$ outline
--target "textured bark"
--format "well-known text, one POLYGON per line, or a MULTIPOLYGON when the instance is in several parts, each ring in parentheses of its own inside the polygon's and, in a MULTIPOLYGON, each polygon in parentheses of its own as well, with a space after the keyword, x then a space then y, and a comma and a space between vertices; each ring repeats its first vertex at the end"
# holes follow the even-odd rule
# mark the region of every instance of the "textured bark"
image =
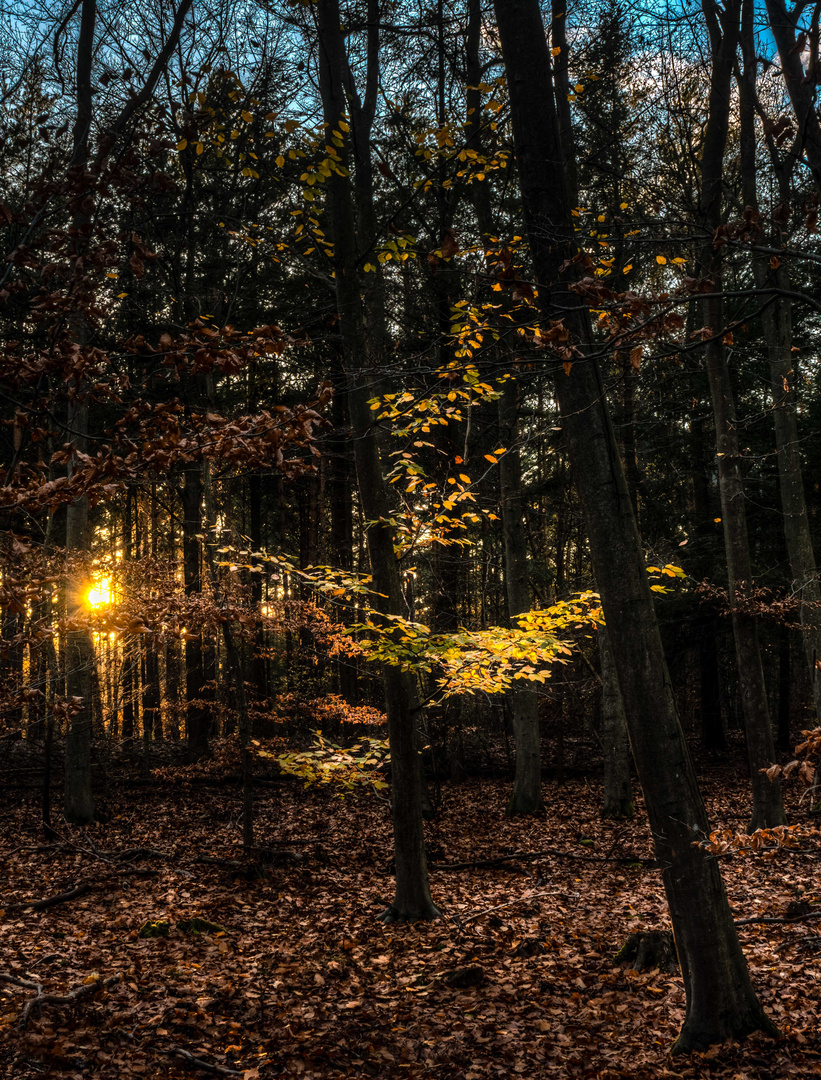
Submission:
MULTIPOLYGON (((707 819, 677 714, 658 629, 640 541, 598 367, 581 349, 568 374, 559 366, 556 375, 556 390, 575 480, 586 517, 593 565, 601 595, 627 718, 634 757, 645 797, 657 857, 661 865, 687 997, 686 1017, 674 1050, 684 1052, 760 1029, 773 1030, 756 997, 733 922, 718 865, 693 842, 708 831, 707 819)), ((566 326, 582 344, 587 336, 587 313, 561 276, 574 251, 572 223, 564 189, 563 159, 550 77, 550 64, 538 0, 496 0, 496 13, 508 79, 516 155, 529 241, 539 286, 539 300, 545 319, 562 310, 566 326)))
POLYGON ((598 628, 598 637, 602 685, 602 739, 604 759, 604 791, 602 813, 603 818, 618 819, 635 817, 635 806, 633 802, 630 763, 630 748, 626 717, 608 633, 604 625, 598 628))
MULTIPOLYGON (((347 177, 333 173, 327 184, 329 214, 334 247, 334 272, 343 356, 348 376, 348 398, 358 486, 364 517, 369 523, 367 541, 377 605, 383 614, 401 614, 403 606, 399 565, 394 547, 390 503, 368 400, 373 396, 378 381, 379 335, 368 331, 362 303, 353 193, 347 177)), ((423 836, 421 766, 416 744, 415 721, 419 706, 415 678, 396 667, 385 665, 383 675, 392 768, 391 790, 395 848, 396 884, 394 899, 383 917, 387 921, 409 921, 434 918, 439 914, 430 897, 423 836)), ((325 122, 330 130, 337 130, 346 113, 343 83, 347 67, 337 0, 318 0, 317 9, 319 32, 319 77, 325 122)), ((363 140, 354 133, 354 143, 359 154, 363 153, 363 140)))
MULTIPOLYGON (((531 599, 527 563, 527 549, 523 518, 521 465, 518 444, 517 419, 518 415, 517 386, 514 377, 504 382, 498 405, 500 443, 508 449, 499 460, 500 492, 504 547, 504 573, 510 619, 531 609, 531 599)), ((535 688, 525 680, 517 680, 509 692, 516 753, 514 786, 507 808, 508 815, 540 813, 545 809, 541 790, 541 761, 538 700, 535 688)))
MULTIPOLYGON (((705 356, 715 428, 720 496, 736 660, 754 802, 749 830, 785 824, 785 818, 779 781, 771 782, 763 772, 776 758, 756 619, 743 610, 745 599, 752 594, 753 584, 737 418, 723 335, 725 321, 723 300, 720 296, 723 248, 710 242, 701 251, 700 270, 714 285, 714 294, 704 299, 702 307, 704 324, 713 335, 705 344, 705 356)), ((710 0, 704 0, 703 7, 711 39, 711 62, 709 108, 701 160, 701 200, 698 214, 705 231, 711 238, 722 222, 722 188, 725 150, 730 116, 730 101, 737 47, 740 39, 741 0, 731 0, 720 23, 710 0)))

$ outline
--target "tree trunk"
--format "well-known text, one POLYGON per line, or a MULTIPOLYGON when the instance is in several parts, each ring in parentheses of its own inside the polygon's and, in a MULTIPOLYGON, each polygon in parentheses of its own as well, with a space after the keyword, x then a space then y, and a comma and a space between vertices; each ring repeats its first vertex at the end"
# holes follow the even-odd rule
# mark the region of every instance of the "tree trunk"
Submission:
POLYGON ((612 819, 628 819, 635 817, 635 806, 633 801, 630 765, 630 745, 626 718, 608 634, 605 626, 599 626, 598 636, 602 684, 602 739, 604 758, 604 789, 602 817, 612 819))
MULTIPOLYGON (((532 606, 527 568, 527 553, 521 494, 521 465, 518 444, 517 418, 518 414, 516 378, 511 377, 504 382, 498 404, 500 444, 507 448, 499 461, 501 508, 504 544, 504 573, 509 615, 515 623, 515 616, 529 611, 532 606)), ((541 763, 538 697, 534 686, 525 680, 516 680, 509 693, 516 754, 514 786, 507 808, 507 815, 542 813, 544 809, 541 787, 541 763)))
MULTIPOLYGON (((785 297, 776 297, 762 312, 762 323, 768 357, 785 539, 793 579, 792 592, 798 599, 804 651, 809 670, 817 719, 821 724, 821 673, 815 661, 821 657, 821 590, 806 505, 796 409, 791 302, 785 297)), ((743 197, 747 205, 758 212, 755 115, 757 59, 755 49, 753 4, 746 0, 743 13, 742 36, 743 71, 739 83, 741 126, 741 158, 743 197)), ((783 264, 772 268, 767 257, 753 254, 753 273, 757 288, 776 287, 789 292, 791 286, 789 272, 783 264)), ((778 181, 780 200, 785 203, 790 195, 790 174, 793 158, 781 165, 777 149, 768 141, 778 181)))
MULTIPOLYGON (((182 490, 183 524, 183 561, 185 594, 189 599, 201 593, 200 552, 200 537, 203 525, 202 518, 203 481, 201 465, 194 463, 184 469, 184 486, 182 490)), ((186 733, 189 749, 195 753, 205 753, 208 748, 210 718, 203 702, 205 681, 203 666, 202 632, 197 628, 189 628, 185 638, 186 700, 186 733)))
MULTIPOLYGON (((95 659, 93 642, 88 628, 67 629, 65 637, 66 661, 66 694, 69 699, 77 699, 77 711, 69 717, 66 743, 64 809, 66 820, 75 824, 87 824, 94 820, 94 806, 91 777, 91 758, 93 671, 95 659)), ((68 506, 66 520, 66 547, 69 552, 82 553, 88 551, 89 543, 88 515, 89 509, 88 499, 84 495, 68 506)), ((66 594, 68 619, 81 623, 87 614, 86 596, 89 584, 83 572, 69 571, 66 594)), ((75 447, 78 452, 85 452, 85 435, 88 423, 88 405, 74 404, 69 411, 69 425, 75 432, 75 447)), ((68 469, 69 478, 72 472, 73 460, 68 469)))
MULTIPOLYGON (((368 403, 378 379, 378 355, 374 357, 375 334, 367 332, 362 304, 354 206, 348 177, 334 170, 325 186, 334 248, 334 270, 343 354, 348 374, 348 397, 357 477, 363 514, 369 525, 367 538, 376 602, 383 614, 400 614, 403 608, 399 565, 394 547, 390 505, 380 459, 379 447, 368 403)), ((415 678, 397 667, 385 665, 383 674, 392 768, 392 807, 395 845, 396 885, 394 900, 382 917, 387 921, 408 921, 434 918, 439 914, 430 897, 423 836, 421 766, 416 744, 415 721, 419 707, 415 678)), ((345 123, 345 101, 342 88, 347 65, 337 0, 319 0, 317 7, 319 34, 319 82, 327 131, 341 131, 340 122, 345 123)), ((339 161, 346 162, 345 146, 339 149, 339 161)))
MULTIPOLYGON (((701 273, 712 281, 711 293, 702 303, 704 325, 712 334, 705 346, 705 357, 715 426, 719 487, 737 668, 754 802, 749 830, 785 824, 780 782, 769 780, 763 771, 776 759, 756 620, 743 606, 753 591, 744 486, 741 473, 741 454, 733 391, 729 374, 724 336, 724 305, 721 297, 722 247, 713 245, 712 238, 703 248, 700 260, 701 273)), ((698 217, 710 238, 722 223, 722 190, 725 148, 730 116, 730 99, 740 28, 741 0, 731 0, 720 23, 710 0, 704 0, 703 9, 710 34, 712 59, 708 118, 705 130, 701 164, 701 198, 698 217)))
MULTIPOLYGON (((816 111, 817 71, 804 71, 804 56, 807 50, 811 57, 814 53, 806 48, 807 36, 803 30, 799 33, 799 19, 802 29, 806 24, 803 15, 805 4, 794 4, 792 12, 788 9, 786 0, 765 0, 770 27, 777 47, 786 89, 791 101, 798 131, 796 142, 791 151, 795 158, 808 166, 815 186, 821 193, 821 125, 816 111)), ((811 16, 814 34, 817 34, 817 9, 811 16)))
MULTIPOLYGON (((612 646, 637 769, 644 793, 657 856, 661 866, 687 997, 686 1018, 673 1050, 682 1053, 760 1029, 774 1031, 754 993, 717 863, 694 843, 708 832, 708 822, 677 713, 663 653, 640 542, 598 366, 580 350, 568 373, 557 363, 556 390, 576 484, 587 520, 592 559, 612 646)), ((587 337, 588 314, 561 277, 575 250, 570 208, 565 197, 561 147, 550 76, 550 61, 538 0, 497 0, 495 5, 510 94, 515 149, 530 247, 539 284, 539 300, 545 321, 563 310, 565 325, 582 343, 587 337)))

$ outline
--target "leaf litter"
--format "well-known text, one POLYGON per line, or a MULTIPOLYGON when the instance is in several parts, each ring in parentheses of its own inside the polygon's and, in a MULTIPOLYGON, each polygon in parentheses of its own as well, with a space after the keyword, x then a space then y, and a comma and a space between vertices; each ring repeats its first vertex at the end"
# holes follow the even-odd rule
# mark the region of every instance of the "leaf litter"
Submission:
MULTIPOLYGON (((391 828, 385 804, 364 791, 341 801, 327 791, 305 791, 289 783, 257 792, 258 854, 243 853, 240 843, 240 791, 235 788, 150 786, 138 795, 113 785, 107 824, 62 831, 52 846, 40 840, 36 807, 7 796, 2 809, 0 972, 28 984, 0 982, 0 1075, 18 1080, 49 1076, 108 1078, 234 1075, 248 1080, 365 1077, 452 1080, 522 1077, 701 1077, 753 1080, 821 1075, 821 920, 740 925, 743 947, 764 1005, 783 1033, 781 1041, 758 1037, 674 1059, 668 1054, 686 1007, 680 976, 656 969, 639 973, 613 959, 633 931, 669 929, 665 898, 641 805, 633 823, 600 820, 600 789, 586 780, 546 786, 547 818, 505 819, 505 784, 473 781, 445 789, 438 818, 426 826, 432 893, 444 916, 434 923, 387 927, 377 918, 393 896, 391 828), (86 886, 71 898, 37 911, 32 904, 86 886), (21 1017, 37 993, 44 995, 21 1029, 21 1017)), ((766 857, 723 857, 722 868, 735 917, 776 917, 819 904, 817 839, 766 857)), ((705 790, 715 827, 737 827, 747 814, 748 787, 715 770, 705 790)), ((789 819, 811 821, 796 799, 789 819)))

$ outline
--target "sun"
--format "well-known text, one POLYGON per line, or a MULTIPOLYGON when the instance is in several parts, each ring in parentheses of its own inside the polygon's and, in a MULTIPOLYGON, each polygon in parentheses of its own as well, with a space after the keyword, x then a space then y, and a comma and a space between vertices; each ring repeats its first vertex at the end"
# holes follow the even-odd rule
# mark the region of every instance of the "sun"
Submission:
POLYGON ((89 607, 94 608, 105 606, 111 602, 111 590, 110 579, 104 577, 96 580, 86 594, 86 602, 89 607))

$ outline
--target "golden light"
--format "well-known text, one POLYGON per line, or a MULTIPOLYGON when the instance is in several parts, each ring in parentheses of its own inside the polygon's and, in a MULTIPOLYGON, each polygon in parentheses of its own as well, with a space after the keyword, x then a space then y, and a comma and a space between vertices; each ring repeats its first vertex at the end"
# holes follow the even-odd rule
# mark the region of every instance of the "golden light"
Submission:
POLYGON ((86 602, 89 607, 94 608, 105 606, 111 602, 111 590, 110 579, 106 578, 98 578, 92 585, 86 595, 86 602))

